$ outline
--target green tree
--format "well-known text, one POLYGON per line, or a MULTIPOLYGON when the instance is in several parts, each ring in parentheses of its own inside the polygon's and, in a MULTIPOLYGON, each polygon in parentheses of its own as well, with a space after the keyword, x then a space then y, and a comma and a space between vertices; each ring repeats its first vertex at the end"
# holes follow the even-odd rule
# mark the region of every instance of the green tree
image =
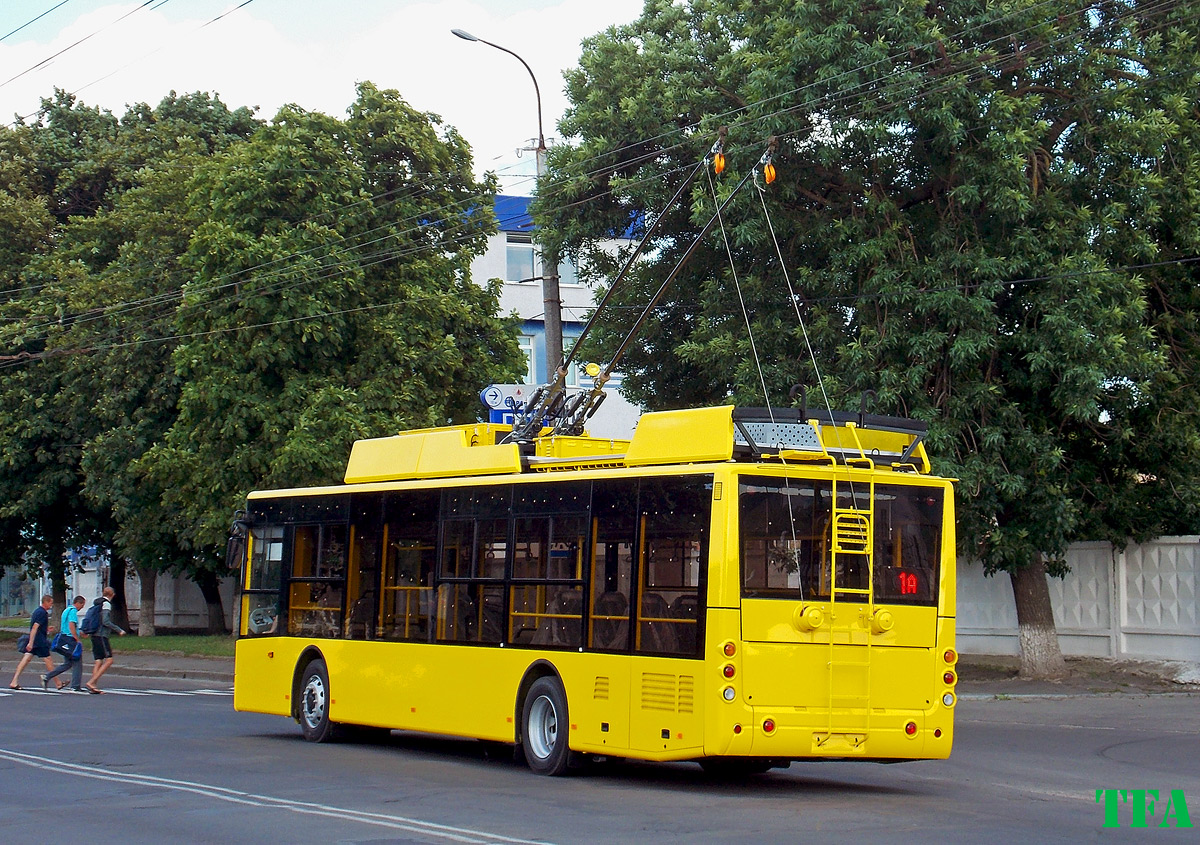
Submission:
POLYGON ((231 515, 250 489, 339 482, 353 440, 408 428, 475 419, 480 387, 516 374, 519 360, 513 321, 497 318, 498 290, 472 284, 467 269, 494 227, 490 201, 495 186, 473 180, 469 147, 454 130, 407 105, 397 94, 363 83, 345 121, 285 106, 270 125, 198 168, 190 185, 190 204, 205 214, 182 258, 190 274, 176 318, 180 340, 172 356, 181 387, 177 418, 163 437, 135 466, 161 493, 160 522, 197 555, 208 555, 204 568, 223 573, 222 549, 231 515))
MULTIPOLYGON (((571 106, 560 128, 578 143, 556 149, 537 212, 565 251, 584 252, 639 210, 660 210, 682 172, 709 148, 718 123, 730 124, 730 170, 743 172, 762 153, 767 136, 779 136, 778 181, 763 190, 769 219, 751 188, 731 207, 725 221, 740 295, 721 238, 710 237, 660 308, 662 319, 624 363, 626 389, 651 408, 717 401, 761 402, 763 390, 744 323, 750 322, 770 399, 780 402, 793 382, 819 383, 836 403, 857 405, 858 390, 877 389, 879 406, 930 420, 930 444, 939 472, 959 478, 959 534, 963 551, 1013 579, 1026 673, 1051 675, 1062 670, 1044 573, 1062 574, 1066 546, 1077 538, 1143 536, 1197 525, 1200 449, 1196 390, 1196 283, 1198 166, 1196 88, 1200 76, 1195 3, 1104 3, 1082 9, 1066 2, 872 4, 849 0, 778 7, 751 0, 727 2, 649 0, 641 19, 586 40, 579 68, 566 76, 571 106), (768 220, 774 228, 795 296, 784 285, 768 220)), ((713 211, 714 199, 701 178, 686 208, 667 210, 663 235, 618 304, 642 303, 713 211)), ((609 349, 624 327, 618 317, 598 337, 609 349)))
POLYGON ((78 104, 71 96, 58 92, 44 102, 36 122, 0 135, 19 152, 8 168, 22 164, 28 201, 42 210, 31 233, 8 242, 33 244, 9 266, 14 277, 0 327, 8 354, 0 372, 0 453, 6 464, 0 513, 20 540, 12 550, 38 567, 47 562, 58 601, 66 590, 61 561, 66 548, 95 545, 115 548, 112 584, 123 607, 123 563, 128 558, 143 576, 186 558, 140 510, 155 494, 143 480, 130 477, 130 463, 171 423, 178 388, 170 360, 170 342, 138 347, 138 339, 170 337, 182 279, 177 270, 177 256, 188 247, 184 178, 198 159, 246 135, 256 126, 249 109, 230 110, 209 95, 168 96, 156 109, 136 105, 119 121, 107 112, 78 104))

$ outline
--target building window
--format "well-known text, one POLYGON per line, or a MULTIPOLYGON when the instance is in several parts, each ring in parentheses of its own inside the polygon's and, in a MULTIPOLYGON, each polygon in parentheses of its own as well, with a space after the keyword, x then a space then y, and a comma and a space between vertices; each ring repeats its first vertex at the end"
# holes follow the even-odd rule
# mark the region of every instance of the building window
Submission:
POLYGON ((558 271, 560 279, 560 285, 577 287, 581 285, 577 270, 574 264, 568 259, 562 259, 558 267, 558 271))
POLYGON ((529 385, 535 384, 534 365, 534 340, 532 336, 522 335, 519 339, 519 347, 525 361, 526 367, 525 373, 523 377, 523 383, 529 385))
POLYGON ((530 282, 535 280, 535 252, 531 235, 508 233, 506 237, 506 282, 530 282))

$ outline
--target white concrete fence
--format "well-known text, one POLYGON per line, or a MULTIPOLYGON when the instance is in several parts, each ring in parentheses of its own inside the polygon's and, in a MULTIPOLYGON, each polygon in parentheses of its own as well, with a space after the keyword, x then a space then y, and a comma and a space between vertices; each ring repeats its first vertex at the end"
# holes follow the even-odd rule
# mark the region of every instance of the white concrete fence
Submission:
MULTIPOLYGON (((1048 578, 1054 615, 1061 646, 1065 655, 1200 661, 1200 601, 1197 590, 1200 580, 1200 536, 1165 537, 1119 551, 1106 542, 1077 543, 1070 548, 1066 557, 1072 571, 1063 579, 1048 578)), ((959 560, 958 571, 957 629, 959 650, 964 653, 1019 655, 1016 612, 1010 578, 1005 572, 985 578, 981 564, 959 560)))

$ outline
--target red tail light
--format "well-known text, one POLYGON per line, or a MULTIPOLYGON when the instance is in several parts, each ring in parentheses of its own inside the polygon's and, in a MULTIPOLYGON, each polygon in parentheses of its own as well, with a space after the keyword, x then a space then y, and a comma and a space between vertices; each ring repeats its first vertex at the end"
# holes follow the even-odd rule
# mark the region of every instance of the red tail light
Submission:
POLYGON ((764 732, 769 734, 774 732, 776 726, 774 720, 769 718, 764 720, 763 724, 763 728, 764 732))
POLYGON ((944 673, 943 679, 945 684, 949 685, 953 685, 956 681, 956 677, 954 673, 950 671, 944 673))
POLYGON ((917 724, 911 721, 906 724, 904 729, 907 736, 914 736, 917 732, 917 724))
POLYGON ((735 667, 731 664, 726 664, 723 668, 723 673, 724 677, 729 678, 733 678, 736 672, 735 667))

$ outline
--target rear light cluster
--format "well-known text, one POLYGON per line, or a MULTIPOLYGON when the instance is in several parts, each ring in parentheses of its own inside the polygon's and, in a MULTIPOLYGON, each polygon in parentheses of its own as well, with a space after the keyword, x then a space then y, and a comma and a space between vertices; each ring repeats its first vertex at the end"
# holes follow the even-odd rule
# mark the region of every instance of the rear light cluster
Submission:
MULTIPOLYGON (((957 681, 957 677, 953 668, 948 668, 943 675, 943 681, 946 686, 953 687, 957 681)), ((953 691, 947 689, 942 696, 942 702, 945 707, 952 707, 955 703, 956 699, 953 691)), ((957 653, 952 649, 946 649, 943 655, 944 662, 952 667, 957 659, 957 653)))
MULTIPOLYGON (((733 658, 737 652, 737 646, 735 642, 731 641, 726 641, 722 646, 722 652, 726 658, 733 658)), ((727 663, 721 668, 722 676, 727 680, 732 680, 735 676, 737 672, 736 667, 731 663, 727 663)), ((734 686, 725 686, 722 691, 722 696, 725 701, 730 702, 735 700, 737 694, 734 686)), ((741 725, 735 726, 735 733, 741 733, 741 725)))

